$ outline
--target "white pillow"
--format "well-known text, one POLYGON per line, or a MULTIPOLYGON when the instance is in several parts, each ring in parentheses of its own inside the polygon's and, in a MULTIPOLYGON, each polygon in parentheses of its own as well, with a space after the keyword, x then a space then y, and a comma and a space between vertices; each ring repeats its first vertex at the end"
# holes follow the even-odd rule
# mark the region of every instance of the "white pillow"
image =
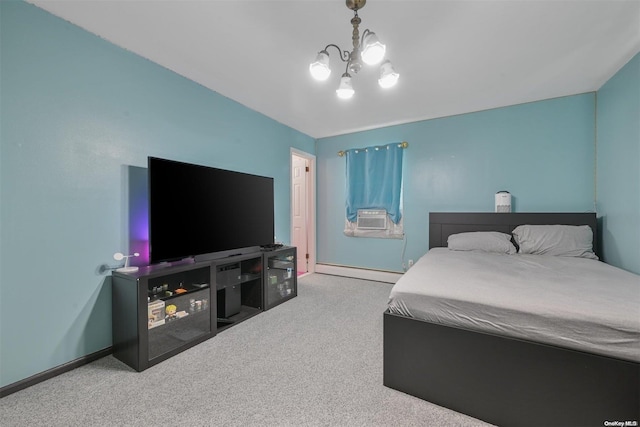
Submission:
POLYGON ((509 254, 516 254, 516 249, 511 242, 511 235, 499 232, 466 232, 450 235, 447 240, 449 249, 459 251, 478 251, 498 253, 509 254))
POLYGON ((514 239, 519 248, 519 253, 526 254, 539 254, 559 256, 580 257, 594 259, 598 259, 593 250, 593 233, 591 227, 585 225, 581 226, 563 225, 522 225, 517 227, 513 231, 514 239))

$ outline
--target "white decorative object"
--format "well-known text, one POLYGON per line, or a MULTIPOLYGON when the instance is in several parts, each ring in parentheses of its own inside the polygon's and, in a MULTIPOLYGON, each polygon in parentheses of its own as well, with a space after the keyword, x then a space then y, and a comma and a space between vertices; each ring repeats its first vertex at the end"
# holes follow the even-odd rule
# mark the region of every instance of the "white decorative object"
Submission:
POLYGON ((507 191, 500 191, 495 194, 495 213, 507 213, 511 212, 511 194, 507 191))
POLYGON ((137 252, 131 255, 125 255, 119 252, 118 252, 113 255, 113 257, 116 261, 120 261, 125 258, 125 263, 124 267, 118 268, 117 267, 116 271, 121 272, 126 272, 126 273, 138 271, 139 268, 136 266, 129 266, 129 258, 133 257, 137 257, 140 255, 137 252))

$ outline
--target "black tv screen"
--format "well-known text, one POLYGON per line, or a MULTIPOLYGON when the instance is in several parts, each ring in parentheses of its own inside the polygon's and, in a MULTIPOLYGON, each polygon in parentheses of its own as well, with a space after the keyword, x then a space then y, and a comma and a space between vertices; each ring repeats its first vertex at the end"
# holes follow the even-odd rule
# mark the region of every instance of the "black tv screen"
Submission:
POLYGON ((155 263, 244 248, 274 244, 274 184, 272 178, 157 158, 148 157, 149 195, 149 232, 150 262, 155 263))

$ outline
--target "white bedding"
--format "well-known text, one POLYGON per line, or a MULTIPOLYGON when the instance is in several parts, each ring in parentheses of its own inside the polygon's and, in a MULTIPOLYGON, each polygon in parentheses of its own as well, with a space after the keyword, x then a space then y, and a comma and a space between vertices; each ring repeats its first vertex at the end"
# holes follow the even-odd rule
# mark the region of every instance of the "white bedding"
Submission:
POLYGON ((434 248, 421 258, 394 286, 390 294, 389 309, 393 313, 447 325, 535 341, 633 361, 640 362, 640 276, 591 259, 541 255, 514 255, 469 251, 452 251, 446 248, 434 248))

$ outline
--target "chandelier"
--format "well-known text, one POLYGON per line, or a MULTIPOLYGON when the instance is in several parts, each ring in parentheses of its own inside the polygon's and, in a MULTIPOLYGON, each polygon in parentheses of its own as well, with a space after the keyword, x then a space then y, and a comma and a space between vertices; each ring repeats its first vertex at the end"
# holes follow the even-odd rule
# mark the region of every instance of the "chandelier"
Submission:
POLYGON ((357 11, 365 6, 367 0, 346 0, 346 6, 355 13, 351 21, 353 32, 352 37, 353 47, 352 51, 343 50, 335 44, 330 44, 317 54, 315 61, 309 67, 311 75, 317 80, 323 81, 328 79, 331 72, 329 65, 329 57, 328 48, 333 47, 338 50, 340 59, 346 63, 346 68, 341 77, 340 83, 336 92, 338 97, 345 99, 351 98, 355 92, 351 82, 351 74, 357 74, 363 63, 370 65, 375 65, 381 62, 378 82, 381 87, 386 88, 394 86, 397 82, 399 75, 388 60, 383 61, 387 47, 380 42, 374 32, 366 29, 360 38, 359 27, 361 21, 357 11))

